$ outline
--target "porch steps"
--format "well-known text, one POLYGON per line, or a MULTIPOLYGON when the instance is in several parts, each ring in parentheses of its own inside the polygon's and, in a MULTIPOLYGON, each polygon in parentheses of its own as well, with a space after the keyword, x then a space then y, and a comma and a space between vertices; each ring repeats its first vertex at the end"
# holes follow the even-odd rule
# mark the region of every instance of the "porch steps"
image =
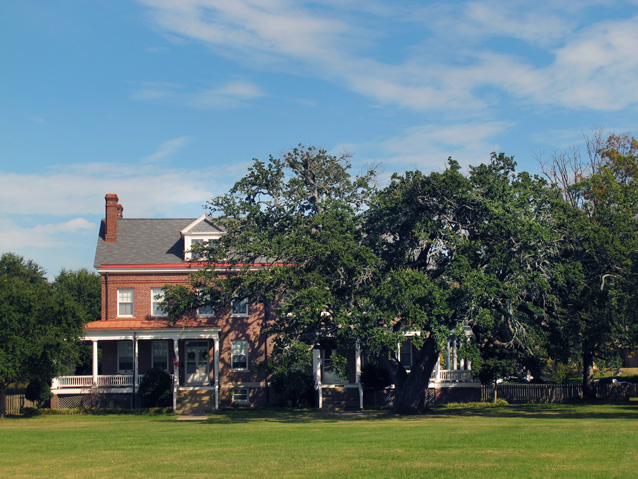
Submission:
POLYGON ((178 390, 176 400, 176 412, 181 415, 194 416, 199 416, 212 413, 215 408, 215 398, 214 391, 210 390, 188 390, 182 391, 178 390))
POLYGON ((322 408, 327 410, 336 411, 356 411, 360 409, 360 405, 359 392, 358 388, 340 388, 328 388, 322 389, 322 408))

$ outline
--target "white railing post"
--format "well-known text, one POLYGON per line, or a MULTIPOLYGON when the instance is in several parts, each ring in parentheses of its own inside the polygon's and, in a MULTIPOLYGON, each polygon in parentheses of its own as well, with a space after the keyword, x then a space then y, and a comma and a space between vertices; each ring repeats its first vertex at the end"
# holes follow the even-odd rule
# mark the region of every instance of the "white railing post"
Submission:
POLYGON ((219 341, 219 337, 214 337, 214 379, 215 401, 215 409, 218 410, 219 408, 219 390, 220 386, 219 377, 219 347, 220 343, 219 341))
POLYGON ((97 340, 92 340, 92 385, 95 387, 98 383, 98 344, 97 340))

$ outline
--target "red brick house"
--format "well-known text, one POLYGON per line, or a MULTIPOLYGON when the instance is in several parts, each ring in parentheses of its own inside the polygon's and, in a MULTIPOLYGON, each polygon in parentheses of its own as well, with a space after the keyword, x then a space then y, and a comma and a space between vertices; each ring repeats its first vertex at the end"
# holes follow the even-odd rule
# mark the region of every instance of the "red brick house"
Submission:
POLYGON ((189 251, 193 243, 214 239, 224 233, 207 215, 188 219, 125 219, 117 195, 107 194, 106 199, 106 214, 100 228, 94 266, 101 275, 102 291, 102 319, 86 325, 84 339, 93 345, 92 375, 59 377, 53 381, 53 407, 77 407, 90 396, 99 395, 101 402, 110 406, 131 407, 139 381, 146 371, 155 365, 166 369, 174 378, 174 406, 178 411, 211 410, 228 405, 260 406, 268 403, 267 379, 255 370, 254 365, 267 354, 267 338, 262 334, 265 318, 261 305, 248 303, 240 298, 236 299, 231 307, 218 311, 202 308, 172 324, 158 305, 161 288, 168 284, 187 284, 188 276, 195 269, 189 262, 189 251))
MULTIPOLYGON (((273 399, 266 376, 256 370, 255 365, 270 354, 268 339, 262 331, 267 324, 262 304, 251 304, 238 297, 230 307, 220 310, 201 308, 172 324, 158 305, 163 287, 168 284, 188 284, 188 277, 198 266, 191 262, 190 251, 192 244, 217 238, 224 234, 223 228, 206 215, 184 219, 125 219, 116 194, 106 194, 106 217, 101 223, 94 265, 101 276, 102 292, 102 319, 85 325, 84 340, 92 344, 92 374, 54 378, 52 385, 52 408, 69 408, 89 404, 107 407, 134 407, 137 388, 144 373, 154 366, 164 368, 173 378, 173 408, 178 412, 209 411, 234 404, 249 407, 270 405, 273 399)), ((331 370, 330 349, 315 349, 313 353, 313 372, 317 407, 341 407, 355 409, 363 407, 363 389, 360 381, 362 361, 359 349, 351 352, 349 359, 349 377, 345 380, 338 378, 331 370)), ((472 381, 470 365, 456 359, 456 348, 450 343, 445 364, 451 365, 445 371, 437 367, 430 384, 431 392, 438 396, 445 390, 470 391, 473 398, 478 384, 472 381)), ((401 361, 409 367, 411 347, 407 341, 400 350, 401 361)))

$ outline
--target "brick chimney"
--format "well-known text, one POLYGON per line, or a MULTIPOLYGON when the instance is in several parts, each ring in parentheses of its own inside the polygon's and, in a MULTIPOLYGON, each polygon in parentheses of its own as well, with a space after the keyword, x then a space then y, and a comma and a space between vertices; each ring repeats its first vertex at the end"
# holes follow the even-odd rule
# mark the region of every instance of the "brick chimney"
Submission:
POLYGON ((115 242, 117 238, 117 222, 118 218, 122 218, 123 209, 122 205, 118 204, 118 196, 115 194, 106 194, 105 198, 106 202, 105 223, 105 242, 115 242))

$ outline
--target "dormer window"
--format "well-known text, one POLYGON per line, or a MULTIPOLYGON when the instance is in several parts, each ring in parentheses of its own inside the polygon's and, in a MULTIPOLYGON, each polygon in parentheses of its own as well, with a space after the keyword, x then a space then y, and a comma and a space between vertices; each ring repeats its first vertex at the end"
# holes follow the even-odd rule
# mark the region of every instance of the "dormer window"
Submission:
POLYGON ((216 240, 223 234, 223 230, 214 224, 212 218, 206 215, 202 215, 201 217, 194 221, 181 231, 182 236, 184 240, 184 257, 185 261, 197 261, 203 259, 203 254, 199 254, 192 250, 202 247, 208 242, 216 240))

